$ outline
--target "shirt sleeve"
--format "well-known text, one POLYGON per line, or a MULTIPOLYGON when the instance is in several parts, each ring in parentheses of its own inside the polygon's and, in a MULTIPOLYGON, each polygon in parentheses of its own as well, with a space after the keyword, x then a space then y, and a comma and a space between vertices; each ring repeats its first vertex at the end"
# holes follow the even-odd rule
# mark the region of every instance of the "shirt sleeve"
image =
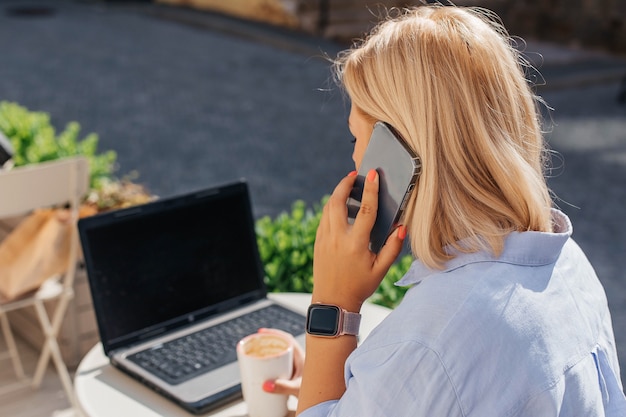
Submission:
POLYGON ((336 417, 362 415, 373 416, 393 416, 410 415, 414 417, 448 416, 454 417, 463 415, 455 388, 448 377, 448 373, 437 353, 416 342, 403 342, 379 347, 365 351, 357 350, 348 359, 346 366, 346 382, 347 390, 339 400, 321 403, 306 410, 299 415, 303 417, 314 417, 329 416, 336 417))
POLYGON ((298 415, 300 417, 311 417, 326 416, 330 416, 333 409, 338 402, 336 399, 331 401, 327 401, 316 405, 307 409, 298 415))

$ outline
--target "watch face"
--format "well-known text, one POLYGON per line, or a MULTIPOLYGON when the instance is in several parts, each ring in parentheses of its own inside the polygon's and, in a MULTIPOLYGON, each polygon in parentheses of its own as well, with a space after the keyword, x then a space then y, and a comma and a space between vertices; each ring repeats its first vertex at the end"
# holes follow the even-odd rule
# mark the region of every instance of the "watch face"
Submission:
POLYGON ((339 324, 340 312, 339 307, 327 305, 310 305, 307 317, 307 331, 309 334, 323 336, 336 336, 339 331, 339 324))

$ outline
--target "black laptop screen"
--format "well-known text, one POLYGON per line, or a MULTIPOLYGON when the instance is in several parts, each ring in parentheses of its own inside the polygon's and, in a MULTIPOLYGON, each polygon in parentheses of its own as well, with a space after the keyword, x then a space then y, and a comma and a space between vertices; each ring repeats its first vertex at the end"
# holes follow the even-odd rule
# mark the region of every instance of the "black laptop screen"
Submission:
POLYGON ((192 322, 252 295, 261 296, 265 294, 247 188, 242 182, 228 187, 156 202, 142 206, 81 220, 79 227, 87 265, 94 306, 97 311, 102 341, 106 348, 173 327, 192 322))

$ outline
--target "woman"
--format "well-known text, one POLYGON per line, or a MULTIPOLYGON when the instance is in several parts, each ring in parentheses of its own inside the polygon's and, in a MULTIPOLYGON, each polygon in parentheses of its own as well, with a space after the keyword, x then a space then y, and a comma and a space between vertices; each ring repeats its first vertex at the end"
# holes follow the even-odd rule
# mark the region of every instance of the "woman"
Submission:
MULTIPOLYGON (((362 207, 353 226, 346 221, 346 200, 356 177, 353 172, 340 181, 325 208, 315 243, 313 303, 331 304, 354 314, 375 290, 400 251, 407 232, 416 261, 398 284, 411 287, 400 304, 357 349, 356 336, 324 337, 308 334, 297 413, 304 416, 626 416, 626 409, 609 310, 603 288, 582 251, 570 238, 572 230, 568 217, 553 208, 543 173, 545 152, 535 98, 525 79, 521 63, 504 29, 483 12, 465 8, 426 6, 407 10, 379 25, 363 43, 344 53, 336 61, 336 73, 352 102, 348 126, 356 139, 353 158, 358 169, 376 120, 391 124, 422 159, 422 172, 400 227, 393 232, 378 256, 368 250, 368 237, 376 215, 378 183, 376 170, 367 175, 362 207)), ((276 381, 265 386, 268 391, 285 392, 290 382, 276 381)))

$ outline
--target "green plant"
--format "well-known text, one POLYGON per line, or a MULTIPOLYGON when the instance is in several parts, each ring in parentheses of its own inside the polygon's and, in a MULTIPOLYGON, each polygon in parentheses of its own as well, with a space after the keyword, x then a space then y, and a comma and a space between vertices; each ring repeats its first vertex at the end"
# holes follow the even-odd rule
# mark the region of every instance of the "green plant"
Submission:
POLYGON ((371 296, 370 301, 376 304, 392 308, 398 305, 404 296, 409 287, 399 287, 394 284, 402 278, 409 268, 414 260, 413 256, 408 254, 401 257, 392 265, 381 283, 375 293, 371 296))
MULTIPOLYGON (((322 208, 329 197, 324 197, 319 204, 314 205, 313 209, 307 208, 305 203, 299 200, 293 203, 290 212, 283 212, 273 220, 268 216, 262 217, 256 221, 256 232, 261 260, 265 269, 265 281, 270 292, 311 292, 313 288, 313 250, 317 228, 322 214, 322 208)), ((403 276, 410 266, 413 258, 409 255, 404 255, 392 266, 374 295, 370 300, 377 304, 392 308, 400 302, 407 288, 396 287, 394 283, 403 276)))
POLYGON ((90 170, 90 184, 92 189, 99 189, 103 181, 112 179, 117 154, 113 151, 97 153, 98 136, 94 133, 89 134, 80 141, 79 136, 81 128, 78 122, 69 122, 64 130, 57 135, 55 130, 50 121, 50 117, 47 113, 31 111, 24 107, 17 104, 3 101, 0 105, 0 129, 10 140, 15 152, 13 159, 16 166, 42 162, 77 155, 83 155, 89 160, 90 170))
POLYGON ((317 228, 321 217, 321 206, 326 202, 324 198, 321 205, 315 206, 313 210, 306 208, 306 204, 301 199, 292 204, 291 213, 283 212, 273 220, 268 215, 256 221, 256 232, 260 255, 265 268, 266 282, 269 292, 311 292, 313 288, 313 250, 317 228))

